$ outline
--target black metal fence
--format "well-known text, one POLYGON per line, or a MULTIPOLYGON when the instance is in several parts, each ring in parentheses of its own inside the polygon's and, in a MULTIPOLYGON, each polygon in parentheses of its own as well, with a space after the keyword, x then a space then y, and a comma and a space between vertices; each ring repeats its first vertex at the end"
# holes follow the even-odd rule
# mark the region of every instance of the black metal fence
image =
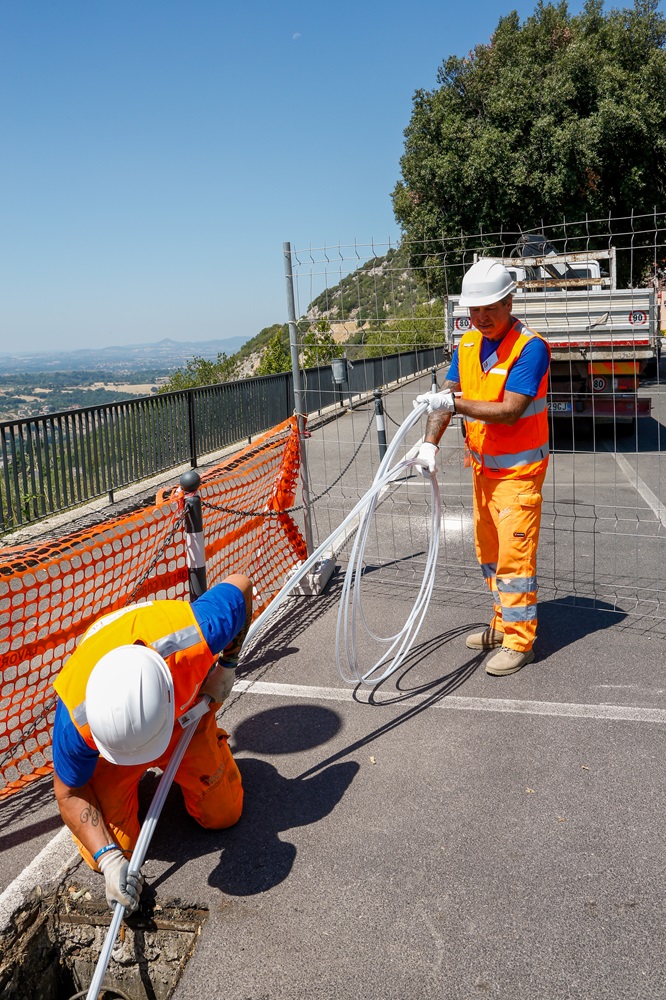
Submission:
POLYGON ((345 398, 371 393, 374 388, 389 385, 401 379, 440 365, 449 354, 445 346, 429 347, 420 347, 401 353, 349 361, 344 358, 336 359, 332 364, 304 370, 303 377, 305 396, 305 406, 308 413, 318 412, 334 403, 341 402, 344 394, 345 398), (344 374, 344 381, 338 382, 333 381, 333 374, 344 374))
MULTIPOLYGON (((60 412, 0 424, 2 471, 0 478, 0 533, 6 534, 29 523, 108 494, 112 502, 115 491, 188 462, 196 468, 199 457, 246 440, 286 419, 293 411, 293 380, 290 372, 169 393, 104 405, 60 412)), ((359 360, 347 366, 345 393, 361 394, 433 366, 443 360, 445 348, 428 348, 382 357, 359 360)), ((340 400, 340 386, 334 382, 330 364, 304 371, 307 413, 317 412, 340 400)))

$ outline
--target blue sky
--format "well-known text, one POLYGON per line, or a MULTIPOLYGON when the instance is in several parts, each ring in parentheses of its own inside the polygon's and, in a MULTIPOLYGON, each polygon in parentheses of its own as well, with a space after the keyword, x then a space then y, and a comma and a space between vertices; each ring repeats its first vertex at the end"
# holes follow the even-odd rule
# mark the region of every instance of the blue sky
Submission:
MULTIPOLYGON (((2 131, 0 245, 0 351, 58 349, 154 342, 166 337, 185 342, 254 335, 264 326, 286 320, 282 243, 289 239, 295 247, 394 241, 399 236, 389 196, 399 176, 399 161, 416 88, 433 89, 441 60, 488 40, 500 16, 515 8, 523 19, 533 12, 534 2, 479 0, 471 4, 424 0, 340 0, 335 4, 226 0, 7 0, 0 9, 0 126, 2 131)), ((579 12, 584 0, 571 0, 569 10, 579 12)))

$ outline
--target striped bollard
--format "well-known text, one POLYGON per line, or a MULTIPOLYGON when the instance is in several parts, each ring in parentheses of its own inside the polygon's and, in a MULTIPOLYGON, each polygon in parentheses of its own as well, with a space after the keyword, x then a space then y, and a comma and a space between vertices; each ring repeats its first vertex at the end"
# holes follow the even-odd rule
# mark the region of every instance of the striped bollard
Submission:
POLYGON ((202 510, 201 499, 198 491, 201 481, 200 475, 193 469, 182 474, 179 481, 184 494, 186 545, 186 559, 188 570, 190 601, 193 602, 207 590, 202 510))
POLYGON ((375 414, 377 431, 379 448, 380 460, 383 460, 387 450, 387 442, 385 426, 384 415, 382 400, 382 394, 380 389, 374 388, 373 393, 375 400, 375 414))
POLYGON ((438 391, 437 378, 437 370, 434 366, 431 371, 431 391, 436 392, 438 391))

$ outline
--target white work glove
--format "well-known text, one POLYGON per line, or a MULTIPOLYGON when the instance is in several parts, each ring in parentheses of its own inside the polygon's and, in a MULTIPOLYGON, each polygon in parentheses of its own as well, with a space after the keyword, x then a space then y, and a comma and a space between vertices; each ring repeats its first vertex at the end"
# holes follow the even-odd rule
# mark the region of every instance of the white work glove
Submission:
MULTIPOLYGON (((431 442, 423 442, 420 446, 418 451, 415 457, 423 462, 428 472, 434 474, 436 471, 436 459, 439 448, 431 442)), ((418 473, 425 478, 426 473, 421 465, 416 465, 415 467, 418 473)))
POLYGON ((105 853, 98 859, 98 865, 105 878, 107 902, 113 911, 117 902, 126 908, 128 914, 132 913, 138 908, 140 895, 145 880, 141 873, 128 873, 129 863, 118 847, 105 853))
POLYGON ((449 390, 441 392, 429 392, 417 396, 413 405, 416 407, 419 403, 428 403, 428 413, 439 411, 455 413, 455 402, 453 393, 449 390))
POLYGON ((213 702, 224 702, 229 696, 232 690, 234 682, 236 678, 236 669, 235 665, 225 665, 218 660, 213 666, 206 677, 200 691, 201 695, 207 695, 211 698, 213 702))

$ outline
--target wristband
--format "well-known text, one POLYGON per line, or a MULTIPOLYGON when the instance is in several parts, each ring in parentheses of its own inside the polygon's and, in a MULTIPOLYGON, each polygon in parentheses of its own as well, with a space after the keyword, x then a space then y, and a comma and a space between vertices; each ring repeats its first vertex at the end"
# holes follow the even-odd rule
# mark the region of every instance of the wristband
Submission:
POLYGON ((115 843, 111 844, 108 844, 97 851, 93 856, 93 859, 96 863, 100 857, 107 852, 113 850, 121 850, 115 843))

